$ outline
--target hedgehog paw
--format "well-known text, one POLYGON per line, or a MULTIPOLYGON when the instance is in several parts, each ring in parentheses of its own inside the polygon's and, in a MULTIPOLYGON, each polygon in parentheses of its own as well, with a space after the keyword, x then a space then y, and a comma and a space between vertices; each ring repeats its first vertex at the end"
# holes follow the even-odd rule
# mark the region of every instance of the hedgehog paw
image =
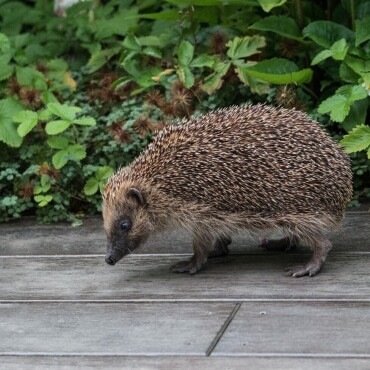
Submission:
POLYGON ((318 262, 309 262, 308 264, 304 265, 299 265, 286 268, 285 271, 286 271, 288 276, 296 277, 300 277, 308 275, 311 277, 315 276, 320 270, 323 264, 318 262))
POLYGON ((260 243, 259 247, 267 250, 280 251, 284 251, 286 252, 292 249, 296 249, 298 244, 290 242, 289 238, 282 238, 284 239, 274 240, 262 239, 261 243, 260 243))
POLYGON ((195 258, 191 258, 190 260, 182 261, 172 266, 171 269, 172 272, 181 273, 187 272, 190 274, 194 274, 198 272, 201 268, 203 263, 195 258))

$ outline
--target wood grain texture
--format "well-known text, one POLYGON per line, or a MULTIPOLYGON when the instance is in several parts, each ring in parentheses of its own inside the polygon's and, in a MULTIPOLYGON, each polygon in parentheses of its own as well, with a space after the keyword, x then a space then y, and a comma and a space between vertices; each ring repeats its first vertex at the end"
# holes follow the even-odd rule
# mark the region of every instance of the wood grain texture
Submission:
POLYGON ((4 257, 0 258, 0 300, 22 299, 27 300, 38 299, 51 300, 56 299, 73 300, 86 299, 91 300, 102 299, 106 300, 123 299, 221 299, 228 298, 237 300, 263 298, 277 299, 286 298, 299 299, 303 298, 316 299, 370 299, 370 254, 354 255, 330 255, 322 272, 314 278, 305 277, 299 279, 286 276, 283 268, 289 265, 307 261, 310 256, 299 254, 277 254, 273 255, 230 256, 210 260, 205 269, 193 276, 172 273, 168 270, 172 264, 184 258, 184 256, 158 256, 152 255, 128 256, 114 266, 107 266, 103 257, 26 257, 22 258, 4 257))
POLYGON ((143 354, 147 355, 176 354, 204 355, 209 345, 234 307, 234 303, 214 303, 186 304, 168 303, 146 304, 113 304, 101 303, 97 304, 61 303, 33 303, 31 304, 0 304, 1 329, 0 354, 29 354, 33 353, 56 354, 85 354, 118 355, 143 354))
POLYGON ((65 357, 47 356, 0 356, 0 369, 9 370, 32 370, 36 369, 43 370, 98 369, 104 370, 109 369, 134 370, 182 370, 186 369, 203 370, 280 370, 347 370, 351 369, 356 370, 369 370, 370 359, 348 358, 309 358, 299 357, 293 358, 275 357, 271 358, 247 357, 212 357, 176 356, 131 356, 127 357, 121 356, 110 357, 88 356, 65 357))
MULTIPOLYGON (((37 224, 33 218, 5 224, 0 224, 0 255, 37 255, 104 254, 106 241, 101 218, 87 218, 82 227, 73 227, 68 224, 44 225, 37 224)), ((366 251, 370 252, 370 213, 360 212, 348 213, 341 230, 329 236, 334 246, 332 253, 341 252, 366 251)), ((146 244, 137 249, 134 253, 171 253, 176 254, 191 253, 191 236, 183 232, 175 231, 158 234, 150 238, 146 244)), ((259 242, 250 238, 237 236, 230 247, 232 253, 245 254, 267 253, 258 247, 259 242)))
POLYGON ((243 303, 232 322, 214 350, 213 355, 233 354, 238 355, 265 354, 288 355, 309 354, 322 356, 329 355, 366 355, 370 357, 370 303, 327 303, 323 302, 294 304, 273 302, 269 303, 243 303))

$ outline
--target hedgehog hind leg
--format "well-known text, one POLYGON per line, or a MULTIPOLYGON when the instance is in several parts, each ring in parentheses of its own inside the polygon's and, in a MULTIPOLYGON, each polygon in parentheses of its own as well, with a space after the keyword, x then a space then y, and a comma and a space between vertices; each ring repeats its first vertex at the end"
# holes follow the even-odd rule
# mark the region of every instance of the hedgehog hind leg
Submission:
POLYGON ((182 273, 187 272, 190 274, 194 274, 198 272, 202 267, 202 266, 206 264, 209 254, 213 247, 212 242, 212 237, 206 233, 201 235, 195 234, 193 240, 193 246, 194 254, 189 260, 181 261, 172 266, 171 269, 172 272, 182 273))
POLYGON ((326 260, 328 253, 332 247, 332 245, 328 238, 324 234, 315 235, 315 238, 311 238, 307 240, 307 244, 313 249, 313 255, 311 259, 308 263, 304 265, 300 265, 289 267, 285 270, 288 276, 299 277, 308 275, 311 277, 315 276, 322 268, 326 260))

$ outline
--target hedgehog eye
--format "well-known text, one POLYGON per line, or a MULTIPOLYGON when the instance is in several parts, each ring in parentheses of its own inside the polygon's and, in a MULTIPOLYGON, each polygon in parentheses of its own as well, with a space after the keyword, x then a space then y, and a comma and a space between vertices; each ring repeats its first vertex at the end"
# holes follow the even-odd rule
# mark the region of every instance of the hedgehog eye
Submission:
POLYGON ((128 231, 130 227, 130 225, 128 221, 121 221, 120 223, 120 227, 122 231, 128 231))

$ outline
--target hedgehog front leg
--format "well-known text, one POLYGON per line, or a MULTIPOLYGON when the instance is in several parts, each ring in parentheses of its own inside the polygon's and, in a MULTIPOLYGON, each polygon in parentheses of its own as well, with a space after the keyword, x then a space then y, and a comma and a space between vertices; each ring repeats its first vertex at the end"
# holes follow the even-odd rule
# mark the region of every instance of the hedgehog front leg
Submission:
POLYGON ((307 241, 307 242, 313 250, 313 255, 310 261, 305 265, 299 265, 290 267, 285 270, 289 276, 297 277, 301 277, 307 275, 311 277, 315 276, 321 269, 324 264, 327 257, 328 253, 332 247, 332 245, 325 235, 321 234, 313 241, 307 241))
POLYGON ((225 256, 229 254, 229 250, 228 246, 232 241, 230 237, 221 236, 215 240, 214 249, 209 253, 208 258, 219 257, 225 256))
POLYGON ((190 260, 182 261, 176 264, 171 267, 171 271, 180 273, 187 272, 190 274, 196 274, 206 262, 212 245, 212 239, 209 237, 204 235, 200 236, 195 234, 193 240, 193 246, 194 254, 190 260))

